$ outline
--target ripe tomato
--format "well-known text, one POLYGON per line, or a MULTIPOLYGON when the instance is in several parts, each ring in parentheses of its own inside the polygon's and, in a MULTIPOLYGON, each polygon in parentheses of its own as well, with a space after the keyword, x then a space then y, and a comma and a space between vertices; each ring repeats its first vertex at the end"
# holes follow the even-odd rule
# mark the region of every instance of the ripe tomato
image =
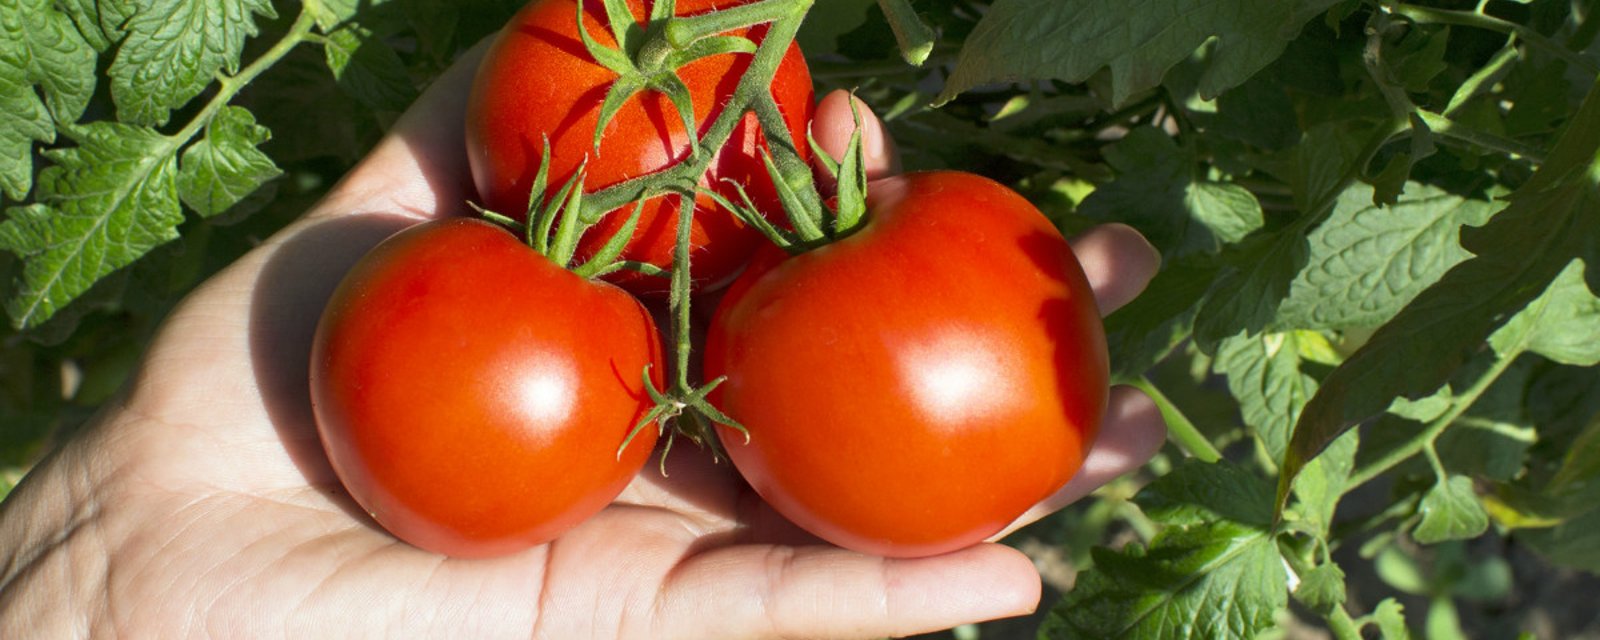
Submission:
POLYGON ((520 243, 513 235, 480 220, 452 219, 417 225, 385 241, 364 257, 337 288, 320 321, 312 353, 311 395, 324 446, 337 474, 356 501, 393 535, 424 549, 455 556, 488 556, 512 552, 548 541, 608 505, 642 466, 656 440, 654 429, 643 429, 618 460, 617 449, 638 419, 652 406, 641 379, 643 367, 661 362, 659 338, 650 315, 635 299, 612 285, 582 279, 520 243))
MULTIPOLYGON (((563 185, 587 156, 586 191, 595 191, 637 176, 657 172, 689 156, 692 141, 672 103, 662 94, 648 90, 631 97, 609 123, 597 156, 594 152, 593 135, 605 94, 618 76, 592 59, 577 36, 575 0, 533 0, 510 21, 485 56, 469 99, 466 130, 470 164, 479 193, 490 209, 518 218, 525 216, 529 189, 537 172, 545 135, 551 147, 550 184, 563 185)), ((722 285, 741 268, 763 239, 706 196, 698 197, 692 232, 691 275, 704 289, 722 285)), ((753 115, 748 114, 716 157, 703 184, 733 198, 734 192, 721 181, 727 178, 746 186, 763 211, 778 211, 777 197, 758 154, 766 142, 753 115)), ((696 120, 703 132, 728 101, 753 56, 749 54, 720 54, 695 61, 678 70, 691 95, 696 120)), ((804 136, 814 106, 811 80, 800 50, 791 45, 778 69, 770 90, 803 157, 810 157, 804 136)), ((679 195, 667 195, 648 202, 624 258, 669 268, 675 246, 679 195)), ((621 227, 632 205, 613 211, 584 237, 577 254, 588 257, 621 227)), ((586 0, 584 23, 591 38, 604 47, 615 48, 600 0, 586 0)), ((637 293, 665 293, 668 281, 621 270, 612 280, 637 293)), ((750 0, 678 0, 677 15, 691 15, 742 4, 750 0)), ((629 0, 630 10, 641 23, 649 14, 644 0, 629 0)), ((761 25, 743 34, 758 42, 767 28, 761 25)))
POLYGON ((866 222, 857 232, 832 244, 786 259, 775 251, 762 254, 729 290, 710 327, 705 360, 707 379, 727 375, 713 401, 748 430, 750 439, 723 426, 719 432, 736 467, 762 497, 790 520, 840 547, 886 556, 926 556, 981 542, 1064 485, 1078 469, 1104 415, 1108 388, 1108 362, 1103 330, 1092 291, 1066 240, 1029 202, 996 182, 969 174, 939 171, 888 178, 870 184, 866 222))

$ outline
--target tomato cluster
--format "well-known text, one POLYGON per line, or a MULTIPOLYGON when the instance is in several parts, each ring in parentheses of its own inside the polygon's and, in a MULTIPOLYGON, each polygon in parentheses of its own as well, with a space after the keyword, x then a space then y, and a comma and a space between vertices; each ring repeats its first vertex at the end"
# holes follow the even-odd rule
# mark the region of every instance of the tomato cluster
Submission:
MULTIPOLYGON (((1065 239, 1029 202, 996 182, 968 174, 936 171, 885 179, 869 184, 862 223, 830 243, 791 256, 771 244, 712 198, 696 201, 691 232, 693 279, 702 288, 733 279, 709 327, 702 354, 705 380, 722 380, 710 400, 727 418, 719 433, 735 466, 761 496, 796 524, 839 546, 894 557, 947 552, 988 538, 1071 479, 1092 442, 1106 404, 1107 356, 1093 295, 1065 239)), ((654 447, 665 360, 647 300, 666 285, 639 275, 586 279, 494 223, 460 218, 420 224, 381 243, 346 276, 324 311, 314 346, 311 381, 318 427, 333 466, 353 498, 392 534, 417 546, 453 556, 493 556, 548 542, 606 506, 634 478, 654 447)), ((542 173, 564 183, 587 161, 585 192, 671 168, 688 157, 703 131, 690 136, 660 94, 640 92, 615 112, 597 149, 592 142, 610 72, 593 61, 577 33, 580 19, 594 40, 615 45, 597 8, 579 14, 576 0, 533 0, 502 33, 482 64, 469 104, 467 148, 480 195, 489 206, 527 224, 529 191, 542 173)), ((680 194, 670 193, 606 214, 581 237, 574 258, 599 256, 633 209, 640 218, 619 259, 672 268, 680 194)), ((763 213, 778 211, 759 124, 748 114, 707 165, 702 187, 742 184, 763 213)), ((715 119, 750 64, 748 51, 700 57, 677 70, 693 98, 695 123, 715 119)), ((811 82, 797 48, 790 47, 777 69, 771 91, 791 139, 801 139, 812 109, 811 82)), ((678 15, 695 15, 741 1, 678 0, 678 15)), ((648 14, 642 0, 627 0, 636 19, 648 14)), ((739 32, 759 42, 763 26, 739 32)))

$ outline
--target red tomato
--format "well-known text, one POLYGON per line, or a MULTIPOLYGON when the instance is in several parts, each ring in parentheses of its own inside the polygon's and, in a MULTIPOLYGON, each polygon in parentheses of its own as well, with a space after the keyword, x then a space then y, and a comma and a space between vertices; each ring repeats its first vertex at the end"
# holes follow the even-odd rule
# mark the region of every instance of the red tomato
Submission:
POLYGON ((997 183, 971 174, 939 171, 888 178, 870 184, 867 220, 857 232, 834 243, 784 260, 776 251, 761 255, 728 291, 709 332, 705 361, 707 379, 727 375, 714 402, 749 430, 749 440, 725 427, 719 431, 738 470, 764 499, 796 524, 839 546, 883 556, 926 556, 958 549, 990 537, 1072 478, 1094 439, 1107 403, 1108 363, 1102 325, 1090 287, 1066 240, 1028 201, 997 183))
MULTIPOLYGON (((617 75, 591 59, 577 35, 575 0, 532 0, 501 32, 480 67, 467 107, 467 144, 472 171, 479 193, 490 209, 519 219, 525 215, 529 190, 537 171, 545 135, 551 146, 550 184, 563 185, 585 158, 589 158, 586 191, 596 191, 631 178, 657 172, 689 156, 691 141, 673 104, 662 94, 647 90, 629 99, 610 122, 598 154, 594 154, 593 135, 604 96, 617 75)), ((698 197, 692 232, 691 275, 704 289, 719 286, 736 274, 763 239, 705 196, 698 197)), ((743 183, 763 211, 778 212, 777 197, 758 154, 766 142, 753 115, 747 115, 714 161, 703 183, 731 198, 735 195, 722 179, 743 183)), ((726 104, 753 57, 749 54, 723 54, 700 59, 678 70, 691 95, 696 120, 703 132, 726 104)), ((800 50, 791 45, 777 71, 771 90, 803 157, 810 157, 804 135, 814 106, 811 80, 800 50)), ((679 195, 667 195, 649 202, 623 258, 669 268, 675 246, 679 195)), ((614 211, 592 229, 579 245, 578 256, 589 256, 620 228, 632 204, 614 211)), ((584 25, 593 41, 614 49, 601 0, 586 0, 584 25)), ((622 270, 612 280, 637 293, 665 293, 669 282, 622 270)), ((749 0, 678 0, 677 15, 691 15, 742 4, 749 0)), ((648 14, 644 0, 628 0, 633 15, 642 22, 648 14)), ((760 26, 743 34, 759 42, 767 27, 760 26)))
POLYGON ((312 397, 320 433, 335 471, 356 501, 395 536, 424 549, 455 556, 487 556, 514 552, 552 539, 608 505, 644 464, 656 440, 654 429, 643 429, 618 460, 617 449, 633 426, 652 405, 640 376, 646 364, 660 371, 660 342, 651 316, 635 299, 614 286, 581 278, 528 248, 506 231, 479 220, 451 219, 418 225, 385 241, 363 258, 338 287, 321 318, 312 355, 312 397))

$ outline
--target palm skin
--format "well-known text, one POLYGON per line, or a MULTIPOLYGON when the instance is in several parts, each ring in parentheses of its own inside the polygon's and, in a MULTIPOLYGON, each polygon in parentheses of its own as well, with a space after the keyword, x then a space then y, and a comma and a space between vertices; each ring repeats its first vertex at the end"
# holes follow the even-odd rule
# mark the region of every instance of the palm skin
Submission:
MULTIPOLYGON (((513 556, 483 560, 450 559, 413 548, 384 533, 344 492, 322 452, 310 406, 307 378, 309 347, 320 309, 344 272, 379 240, 410 223, 460 212, 472 194, 461 139, 464 96, 477 57, 469 56, 437 82, 382 143, 309 213, 191 293, 165 323, 129 384, 82 433, 45 459, 0 508, 0 637, 227 637, 848 638, 902 635, 1031 611, 1039 603, 1039 577, 1025 555, 990 543, 934 558, 889 561, 822 544, 776 515, 725 465, 685 446, 671 454, 664 477, 652 460, 612 506, 555 541, 513 556)), ((1136 391, 1118 388, 1101 437, 1079 477, 1013 526, 1035 520, 1144 462, 1164 440, 1164 429, 1150 401, 1136 391)), ((1138 235, 1125 227, 1102 227, 1074 241, 1106 313, 1135 296, 1159 260, 1138 235)), ((833 94, 818 109, 817 134, 825 147, 838 153, 853 121, 843 94, 833 94)), ((880 129, 868 136, 869 164, 879 173, 893 170, 893 151, 880 129)))

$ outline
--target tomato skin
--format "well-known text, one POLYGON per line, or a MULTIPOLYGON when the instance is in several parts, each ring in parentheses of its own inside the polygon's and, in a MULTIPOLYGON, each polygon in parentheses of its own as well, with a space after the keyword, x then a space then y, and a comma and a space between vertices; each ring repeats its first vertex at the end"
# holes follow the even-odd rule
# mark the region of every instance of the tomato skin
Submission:
MULTIPOLYGON (((692 141, 671 101, 649 89, 630 98, 609 123, 597 155, 592 140, 604 96, 617 75, 592 60, 576 33, 576 0, 533 0, 508 23, 485 56, 469 98, 466 129, 469 160, 478 192, 490 209, 520 219, 526 214, 528 192, 535 178, 545 135, 551 145, 550 192, 554 193, 588 157, 586 191, 593 192, 637 176, 657 172, 688 156, 692 141)), ((727 283, 764 239, 704 195, 698 197, 691 235, 691 275, 701 288, 712 289, 727 283)), ((721 181, 726 178, 745 185, 760 209, 778 215, 778 199, 759 155, 766 143, 754 116, 747 115, 721 150, 702 184, 737 202, 736 192, 721 181)), ((691 95, 696 119, 702 133, 727 103, 752 57, 748 54, 722 54, 695 61, 678 70, 691 95)), ((802 157, 809 160, 809 147, 802 142, 814 108, 811 80, 800 50, 792 45, 778 67, 771 91, 802 157)), ((680 196, 668 195, 649 200, 624 258, 669 268, 675 246, 680 196)), ((578 256, 592 255, 622 224, 633 205, 628 205, 603 218, 580 242, 578 256)), ((615 48, 600 0, 587 0, 584 23, 591 38, 603 46, 615 48)), ((661 294, 668 291, 669 281, 622 270, 609 279, 636 293, 661 294)), ((677 15, 691 15, 746 3, 751 0, 678 0, 677 15)), ((628 0, 633 15, 640 20, 649 14, 644 0, 628 0)), ((745 32, 758 42, 766 26, 745 32)))
POLYGON ((392 534, 420 548, 453 556, 482 557, 514 552, 548 541, 605 507, 630 481, 648 457, 657 438, 653 429, 643 429, 618 460, 617 447, 651 405, 640 374, 647 364, 659 375, 662 348, 651 316, 635 299, 612 285, 582 279, 530 249, 506 231, 477 220, 449 219, 417 225, 385 241, 363 258, 338 287, 321 318, 312 352, 311 395, 324 447, 337 474, 356 501, 392 534))
POLYGON ((718 429, 733 462, 758 493, 788 519, 832 543, 866 553, 898 557, 928 556, 959 549, 991 536, 1065 484, 1078 470, 1103 418, 1108 394, 1108 360, 1101 322, 1091 289, 1066 240, 1030 203, 1000 184, 967 173, 914 173, 871 183, 866 223, 854 235, 785 260, 777 251, 762 254, 730 288, 710 327, 705 358, 707 379, 727 375, 713 401, 749 429, 749 440, 724 426, 718 429))

